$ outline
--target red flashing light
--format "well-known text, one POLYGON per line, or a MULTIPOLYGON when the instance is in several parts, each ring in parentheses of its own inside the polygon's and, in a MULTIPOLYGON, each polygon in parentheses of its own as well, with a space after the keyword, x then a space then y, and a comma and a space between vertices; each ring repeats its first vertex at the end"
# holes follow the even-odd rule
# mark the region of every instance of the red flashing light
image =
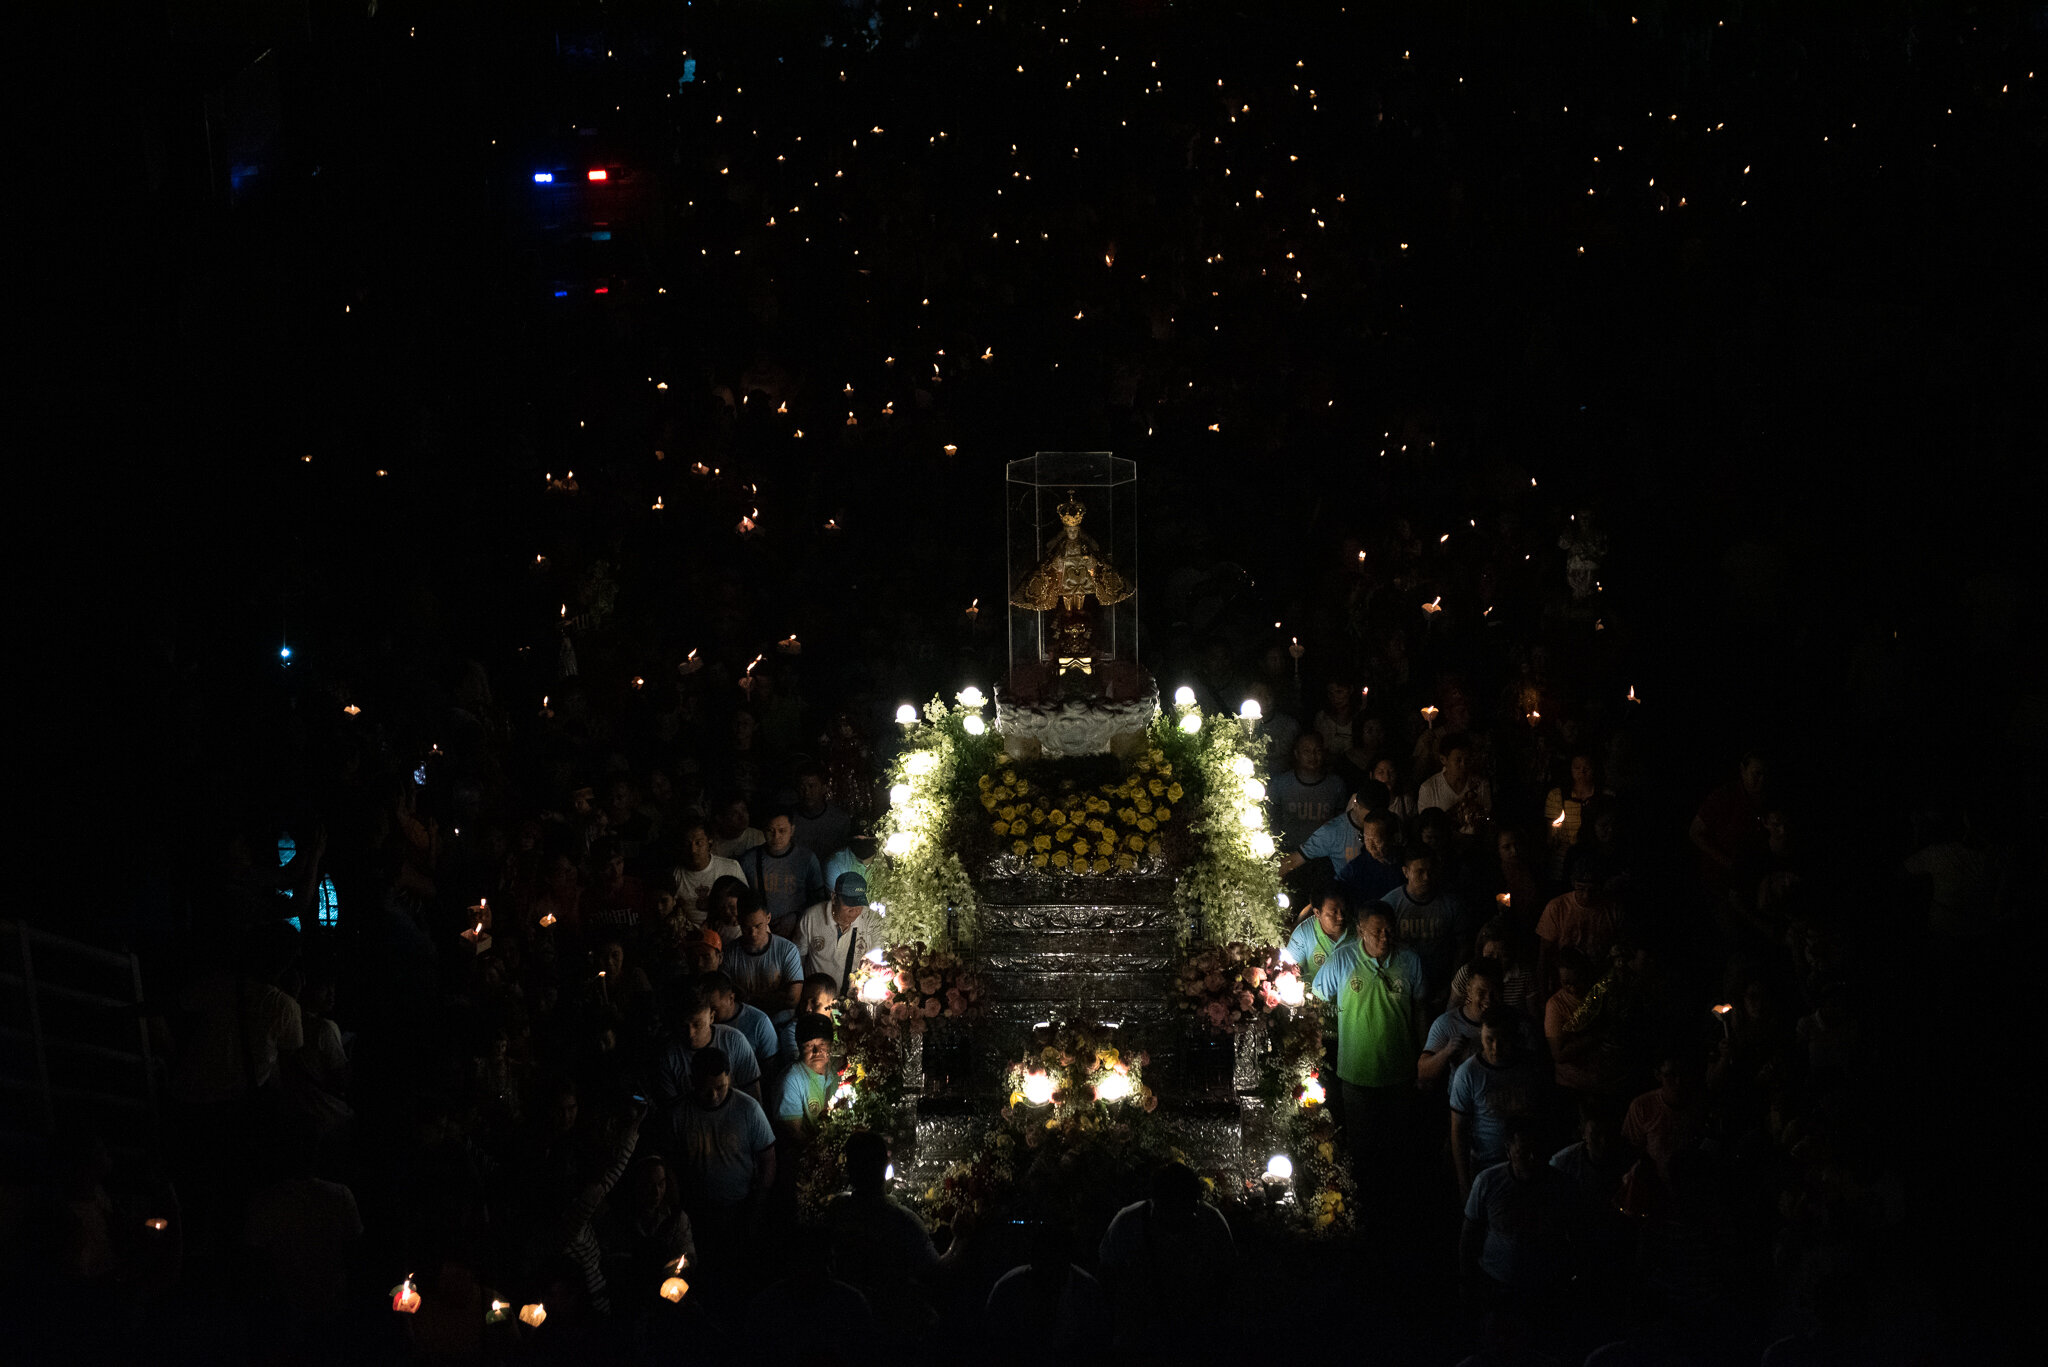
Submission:
POLYGON ((587 172, 587 177, 589 181, 596 182, 606 181, 608 177, 608 172, 604 169, 601 168, 597 169, 592 169, 587 172))
POLYGON ((608 287, 602 286, 594 288, 594 293, 599 295, 608 294, 608 287))

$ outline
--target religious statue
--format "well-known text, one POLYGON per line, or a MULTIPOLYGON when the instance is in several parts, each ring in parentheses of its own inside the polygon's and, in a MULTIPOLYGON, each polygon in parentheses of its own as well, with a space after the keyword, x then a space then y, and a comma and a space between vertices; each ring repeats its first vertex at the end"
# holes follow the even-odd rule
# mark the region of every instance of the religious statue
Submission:
POLYGON ((1136 591, 1106 559, 1094 539, 1080 529, 1086 510, 1070 488, 1066 501, 1055 508, 1064 529, 1048 546, 1045 557, 1009 599, 1013 606, 1058 614, 1046 633, 1050 650, 1060 669, 1091 673, 1094 636, 1093 616, 1085 604, 1090 597, 1105 606, 1124 601, 1136 591))

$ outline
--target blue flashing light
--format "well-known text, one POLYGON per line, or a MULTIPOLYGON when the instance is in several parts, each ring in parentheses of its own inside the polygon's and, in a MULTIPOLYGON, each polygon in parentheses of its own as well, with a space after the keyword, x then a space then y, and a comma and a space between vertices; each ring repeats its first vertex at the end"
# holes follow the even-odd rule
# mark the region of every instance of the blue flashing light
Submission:
POLYGON ((568 296, 568 290, 557 290, 553 292, 553 297, 558 298, 564 298, 568 296))
POLYGON ((279 659, 288 665, 294 655, 291 649, 288 645, 281 645, 279 653, 279 659))
POLYGON ((695 58, 686 58, 683 63, 682 73, 679 80, 679 84, 693 83, 696 78, 697 62, 695 58))
POLYGON ((612 238, 612 233, 608 230, 595 231, 588 234, 589 240, 594 242, 603 241, 610 241, 612 238))
POLYGON ((533 181, 537 184, 552 184, 554 180, 553 172, 535 172, 533 175, 533 181))

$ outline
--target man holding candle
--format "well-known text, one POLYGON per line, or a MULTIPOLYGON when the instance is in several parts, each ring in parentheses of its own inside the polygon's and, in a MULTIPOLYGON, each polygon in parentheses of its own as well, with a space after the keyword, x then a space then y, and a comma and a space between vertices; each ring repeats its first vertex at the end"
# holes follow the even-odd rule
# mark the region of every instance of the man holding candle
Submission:
POLYGON ((1419 810, 1438 808, 1451 817, 1454 827, 1464 837, 1480 835, 1492 818, 1492 798, 1490 784, 1476 772, 1474 746, 1469 735, 1458 733, 1445 737, 1438 748, 1443 768, 1422 783, 1416 799, 1419 810))

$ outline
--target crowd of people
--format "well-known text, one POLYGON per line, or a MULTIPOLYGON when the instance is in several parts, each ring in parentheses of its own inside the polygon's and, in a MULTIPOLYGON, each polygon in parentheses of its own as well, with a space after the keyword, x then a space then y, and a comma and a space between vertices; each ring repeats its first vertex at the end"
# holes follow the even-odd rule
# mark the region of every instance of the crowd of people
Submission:
MULTIPOLYGON (((1937 1092, 1951 1037, 1896 1003, 1967 1001, 2012 919, 2026 806, 2006 782, 1901 781, 1889 826, 1844 797, 1817 719, 1771 737, 1671 702, 1692 674, 1729 678, 1756 661, 1704 637, 1758 621, 1784 581, 1736 556, 1721 565, 1731 616, 1653 597, 1694 573, 1651 543, 1678 519, 1579 426, 1524 451, 1517 420, 1577 382, 1565 358, 1610 331, 1569 301, 1635 299, 1631 276, 1587 274, 1639 252, 1684 265, 1683 309, 1762 266, 1749 194, 1847 194, 1924 123, 1953 145, 2004 146, 1995 45, 1962 37, 1936 55, 1909 17, 1871 20, 1863 62, 1793 114, 1779 92, 1819 79, 1791 21, 1668 14, 1551 34, 1547 63, 1454 19, 1425 47, 1349 28, 1370 80, 1263 29, 1235 57, 1144 23, 1004 8, 989 21, 835 10, 808 56, 763 45, 731 6, 690 34, 692 77, 678 85, 666 17, 603 79, 593 47, 576 82, 667 218, 616 225, 633 250, 546 380, 543 412, 470 453, 427 398, 411 446, 345 475, 347 436, 435 331, 388 262, 322 302, 377 359, 315 368, 353 417, 289 430, 275 538, 304 591, 283 673, 249 685, 244 651, 162 616, 126 686, 152 702, 154 770, 191 777, 134 835, 150 877, 123 929, 144 949, 145 1015, 164 1063, 165 1144, 148 1171, 115 1161, 125 1135, 64 1127, 16 1281, 85 1358, 138 1344, 199 1361, 871 1358, 971 1344, 1002 1360, 1200 1345, 1280 1318, 1311 1336, 1356 1314, 1411 1361, 1553 1359, 1859 1362, 1916 1342, 1909 1171, 1927 1118, 1892 1107, 1899 1073, 1937 1092), (1322 1075, 1359 1183, 1352 1242, 1258 1246, 1207 1202, 1199 1174, 1168 1165, 1109 1223, 928 1230, 892 1186, 887 1145, 860 1138, 823 1229, 800 1220, 793 1187, 845 1051, 834 1010, 881 931, 868 904, 894 708, 1004 671, 995 456, 1066 443, 1141 457, 1143 662, 1214 709, 1262 704, 1271 812, 1326 1046, 1322 1075), (1913 76, 1888 143, 1837 129, 1893 99, 1884 70, 1913 76), (1502 282, 1542 282, 1528 325, 1496 326, 1502 282)), ((1885 645, 1857 649, 1847 720, 1902 725, 1908 666, 1885 645)), ((1762 425, 1742 345, 1717 353, 1726 431, 1762 425)), ((531 190, 510 126, 465 152, 531 190)), ((1759 497, 1731 478, 1730 523, 1759 497)))
MULTIPOLYGON (((688 693, 702 726, 641 745, 596 713, 516 723, 486 704, 480 666, 464 674, 446 749, 425 762, 346 738, 328 749, 285 860, 276 813, 223 826, 216 874, 148 1005, 169 1070, 168 1181, 149 1198, 177 1232, 165 1239, 114 1218, 103 1145, 84 1135, 67 1157, 50 1267, 87 1304, 182 1258, 189 1278, 230 1277, 253 1331, 298 1354, 397 1334, 429 1359, 489 1358, 514 1331, 485 1323, 492 1304, 542 1304, 555 1342, 722 1343, 788 1296, 817 1296, 834 1311, 778 1328, 782 1342, 822 1350, 873 1334, 994 1331, 1023 1304, 1052 1314, 1077 1343, 1190 1329, 1163 1312, 1195 1277, 1233 1266, 1229 1228, 1214 1217, 1163 1249, 1130 1221, 1191 1221, 1186 1169, 1169 1170, 1115 1230, 1041 1230, 1030 1253, 1059 1266, 976 1267, 973 1228, 952 1229, 946 1250, 889 1188, 888 1146, 872 1135, 845 1155, 852 1186, 820 1230, 799 1224, 793 1192, 806 1146, 840 1081, 834 1009, 880 934, 867 895, 883 743, 831 704, 708 682, 688 693), (809 745, 781 749, 778 715, 816 723, 809 745), (410 1316, 391 1315, 384 1288, 403 1279, 421 1298, 410 1316), (547 756, 534 784, 478 786, 547 756), (671 1275, 689 1283, 680 1307, 656 1294, 671 1275)), ((1594 630, 1558 606, 1563 628, 1508 656, 1434 652, 1430 619, 1385 629, 1415 688, 1441 701, 1408 711, 1398 670, 1332 680, 1298 702, 1257 678, 1200 686, 1266 695, 1271 803, 1301 921, 1287 944, 1326 1019, 1323 1077, 1358 1179, 1360 1244, 1432 1251, 1466 1321, 1521 1343, 1586 1344, 1606 1332, 1683 1324, 1730 1350, 1819 1313, 1820 1328, 1771 1350, 1776 1364, 1862 1351, 1847 1318, 1906 1237, 1900 1152, 1880 1114, 1889 1037, 1872 985, 1894 922, 1843 905, 1796 788, 1762 749, 1731 753, 1726 779, 1659 828, 1664 787, 1631 702, 1597 671, 1570 676, 1594 630)), ((1982 813, 1962 803, 1899 858, 1898 896, 1920 880, 1926 901, 1907 921, 1935 956, 1994 930, 2010 912, 2009 861, 1982 813)))

